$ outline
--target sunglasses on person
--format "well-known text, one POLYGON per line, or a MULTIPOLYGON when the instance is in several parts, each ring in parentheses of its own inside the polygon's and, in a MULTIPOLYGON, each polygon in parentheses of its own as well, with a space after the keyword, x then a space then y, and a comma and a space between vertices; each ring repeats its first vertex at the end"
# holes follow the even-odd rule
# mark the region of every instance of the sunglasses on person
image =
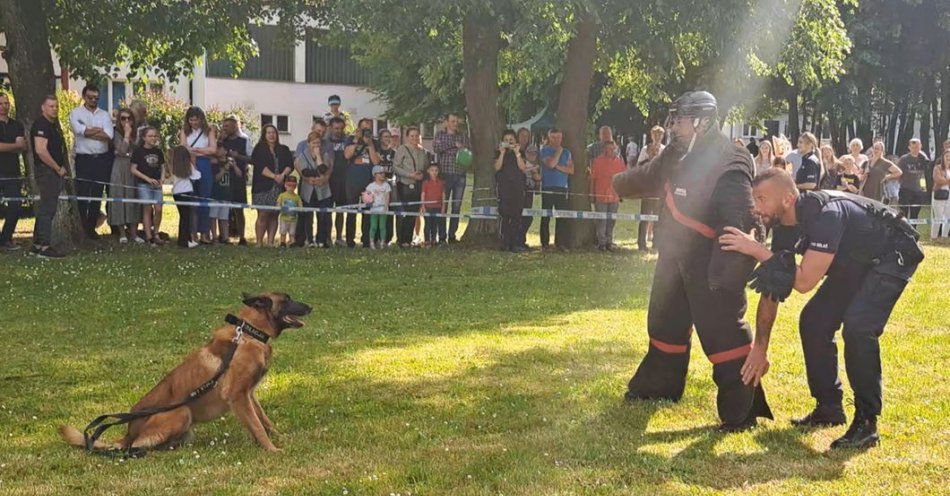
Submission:
POLYGON ((132 117, 130 116, 122 116, 118 119, 120 119, 120 121, 131 121, 132 119, 132 117))

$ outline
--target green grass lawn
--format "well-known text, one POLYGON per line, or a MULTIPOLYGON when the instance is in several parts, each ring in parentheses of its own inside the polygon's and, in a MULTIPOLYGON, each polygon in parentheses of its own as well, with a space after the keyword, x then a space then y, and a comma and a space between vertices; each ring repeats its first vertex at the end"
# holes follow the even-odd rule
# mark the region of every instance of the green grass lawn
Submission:
MULTIPOLYGON (((232 247, 191 250, 118 245, 104 241, 67 259, 43 261, 20 254, 0 256, 0 337, 5 349, 0 376, 0 494, 375 494, 466 495, 497 494, 946 494, 950 481, 950 387, 947 383, 950 248, 927 247, 929 257, 897 307, 883 338, 886 406, 881 420, 882 446, 866 452, 826 452, 828 444, 846 429, 834 428, 805 432, 790 427, 789 420, 810 410, 796 319, 806 298, 797 294, 782 308, 772 344, 772 369, 765 382, 776 418, 747 433, 724 435, 710 430, 717 422, 710 365, 696 345, 686 394, 680 403, 622 403, 627 381, 646 350, 646 308, 655 258, 630 251, 613 255, 592 252, 511 254, 460 249, 398 251, 260 249, 232 247), (238 308, 240 291, 281 290, 316 307, 303 329, 288 331, 276 341, 270 371, 258 391, 263 405, 281 433, 274 441, 283 451, 272 455, 257 448, 233 415, 195 428, 196 440, 185 448, 125 461, 91 455, 62 443, 55 428, 64 422, 81 428, 97 414, 126 410, 238 308)), ((620 234, 626 248, 633 245, 633 223, 623 223, 620 234)), ((174 215, 170 209, 165 229, 174 233, 174 215)))

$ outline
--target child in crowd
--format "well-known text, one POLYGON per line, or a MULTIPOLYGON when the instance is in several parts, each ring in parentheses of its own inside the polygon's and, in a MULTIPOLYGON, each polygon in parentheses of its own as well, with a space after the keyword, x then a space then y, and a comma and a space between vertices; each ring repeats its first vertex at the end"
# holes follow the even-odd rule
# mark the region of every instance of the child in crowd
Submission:
MULTIPOLYGON (((604 143, 602 156, 594 158, 591 166, 590 193, 595 205, 595 211, 610 214, 617 214, 620 199, 613 188, 613 177, 625 170, 626 164, 617 154, 617 145, 612 141, 604 143)), ((613 251, 616 247, 613 242, 613 232, 616 218, 597 219, 596 235, 597 247, 603 251, 613 251)))
MULTIPOLYGON (((188 148, 178 145, 171 150, 171 168, 173 176, 173 185, 172 189, 173 197, 176 202, 190 202, 194 201, 193 195, 194 191, 193 181, 197 181, 201 176, 199 171, 195 168, 188 148)), ((193 206, 177 204, 179 215, 178 246, 184 248, 193 248, 200 244, 193 240, 191 226, 193 210, 193 206)))
MULTIPOLYGON (((528 209, 533 208, 535 192, 538 190, 541 183, 541 169, 538 157, 538 150, 537 146, 533 144, 529 144, 525 150, 525 161, 526 167, 525 171, 526 181, 524 207, 528 209)), ((532 224, 533 220, 533 216, 524 216, 522 219, 522 232, 521 239, 526 240, 526 236, 532 224)), ((527 249, 527 243, 523 246, 527 249)))
MULTIPOLYGON (((219 146, 212 162, 212 171, 214 178, 211 198, 214 203, 231 203, 231 189, 230 178, 232 169, 239 176, 241 173, 232 157, 228 157, 225 147, 219 146)), ((210 207, 210 213, 212 238, 220 244, 229 244, 229 224, 230 208, 225 206, 210 207)))
POLYGON ((370 240, 370 248, 374 249, 379 248, 384 248, 388 245, 386 241, 388 216, 385 213, 389 208, 390 199, 392 188, 386 177, 386 169, 381 166, 374 166, 372 170, 375 180, 366 187, 365 192, 371 197, 370 222, 369 234, 370 240))
POLYGON ((780 169, 785 171, 791 173, 790 167, 785 158, 781 157, 782 156, 778 156, 773 159, 772 163, 772 167, 780 169))
POLYGON ((293 244, 294 240, 297 218, 297 213, 288 209, 298 207, 302 207, 302 200, 296 192, 297 182, 297 178, 292 175, 286 178, 284 184, 285 191, 278 196, 276 205, 282 208, 278 218, 279 224, 280 246, 284 247, 288 245, 287 239, 289 238, 289 244, 293 244))
MULTIPOLYGON (((883 203, 887 205, 899 205, 900 178, 884 181, 884 194, 883 203)), ((900 160, 896 155, 890 155, 885 158, 895 164, 900 160)))
POLYGON ((424 233, 426 246, 430 247, 440 243, 446 242, 445 222, 443 217, 437 217, 436 214, 445 214, 444 190, 444 183, 440 176, 440 169, 438 163, 431 163, 427 169, 427 178, 423 181, 421 201, 422 205, 421 212, 426 215, 424 233))
MULTIPOLYGON (((145 127, 143 131, 143 145, 135 149, 131 157, 131 166, 130 170, 136 181, 139 199, 157 202, 163 201, 162 183, 165 179, 165 157, 159 145, 159 138, 158 131, 153 127, 145 127)), ((158 232, 162 217, 162 207, 161 202, 151 204, 143 204, 143 225, 146 242, 156 245, 164 244, 158 234, 158 232)), ((138 239, 137 235, 134 239, 138 239)))
POLYGON ((852 156, 846 155, 840 158, 840 173, 838 179, 837 190, 858 194, 861 186, 860 172, 852 156))

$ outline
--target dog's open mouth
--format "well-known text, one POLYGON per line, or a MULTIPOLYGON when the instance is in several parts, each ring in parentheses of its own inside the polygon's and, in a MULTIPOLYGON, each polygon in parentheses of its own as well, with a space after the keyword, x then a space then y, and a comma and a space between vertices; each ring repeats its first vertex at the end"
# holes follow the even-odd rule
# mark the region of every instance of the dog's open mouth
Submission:
POLYGON ((286 324, 295 328, 299 328, 304 326, 304 323, 295 316, 289 314, 282 317, 282 321, 286 324))

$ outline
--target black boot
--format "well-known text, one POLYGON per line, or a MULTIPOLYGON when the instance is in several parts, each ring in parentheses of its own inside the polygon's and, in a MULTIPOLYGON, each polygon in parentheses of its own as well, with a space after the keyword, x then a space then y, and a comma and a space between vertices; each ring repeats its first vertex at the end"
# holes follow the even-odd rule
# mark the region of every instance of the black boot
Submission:
POLYGON ((876 416, 870 415, 866 415, 859 411, 856 411, 854 419, 851 425, 845 435, 831 443, 831 449, 864 449, 876 446, 879 442, 879 436, 876 424, 876 416))
POLYGON ((843 409, 840 405, 830 405, 818 404, 814 410, 803 418, 791 420, 792 424, 801 427, 823 427, 841 425, 846 424, 846 418, 843 409))

